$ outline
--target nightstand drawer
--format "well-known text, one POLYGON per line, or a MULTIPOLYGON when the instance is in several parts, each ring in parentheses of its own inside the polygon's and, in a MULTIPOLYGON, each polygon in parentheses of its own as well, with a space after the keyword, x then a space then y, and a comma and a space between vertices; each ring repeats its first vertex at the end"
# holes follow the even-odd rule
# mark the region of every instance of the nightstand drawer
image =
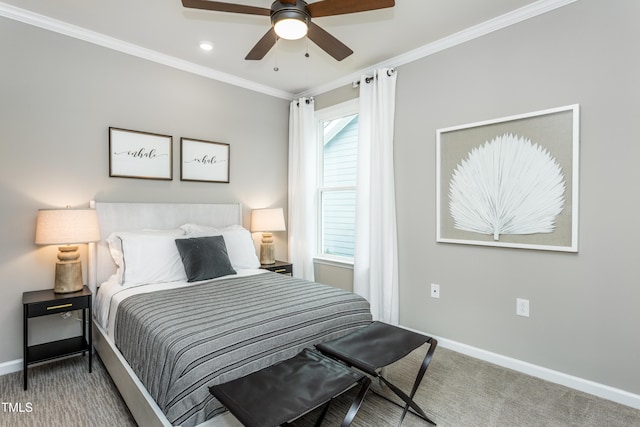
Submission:
POLYGON ((288 275, 292 276, 292 264, 288 262, 281 261, 277 261, 273 264, 264 264, 259 268, 271 271, 277 273, 288 275))
POLYGON ((31 318, 41 316, 58 313, 88 308, 89 304, 89 298, 87 297, 78 298, 77 296, 72 298, 62 298, 50 301, 28 304, 27 306, 27 317, 31 318))
POLYGON ((287 274, 291 274, 290 268, 279 268, 271 270, 272 271, 276 273, 287 274))

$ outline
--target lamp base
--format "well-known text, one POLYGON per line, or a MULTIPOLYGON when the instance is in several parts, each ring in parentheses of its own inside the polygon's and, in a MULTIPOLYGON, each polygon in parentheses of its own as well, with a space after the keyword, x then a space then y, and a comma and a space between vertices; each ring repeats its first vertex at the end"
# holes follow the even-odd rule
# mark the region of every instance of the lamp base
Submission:
POLYGON ((264 265, 275 264, 275 247, 273 243, 269 244, 261 244, 260 249, 260 263, 264 265))
POLYGON ((260 260, 261 264, 275 264, 275 246, 273 242, 273 236, 271 232, 263 232, 262 237, 260 249, 260 260))
POLYGON ((57 293, 70 293, 79 291, 83 289, 81 261, 64 262, 60 262, 56 263, 56 268, 54 292, 57 293))

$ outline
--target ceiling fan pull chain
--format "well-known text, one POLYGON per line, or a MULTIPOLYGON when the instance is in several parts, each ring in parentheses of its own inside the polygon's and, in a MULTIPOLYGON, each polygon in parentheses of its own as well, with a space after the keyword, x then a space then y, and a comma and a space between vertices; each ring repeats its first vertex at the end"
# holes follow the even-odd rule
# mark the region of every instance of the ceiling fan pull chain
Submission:
POLYGON ((274 69, 273 67, 274 72, 278 72, 279 71, 278 62, 278 45, 279 37, 276 37, 276 40, 274 52, 274 69))

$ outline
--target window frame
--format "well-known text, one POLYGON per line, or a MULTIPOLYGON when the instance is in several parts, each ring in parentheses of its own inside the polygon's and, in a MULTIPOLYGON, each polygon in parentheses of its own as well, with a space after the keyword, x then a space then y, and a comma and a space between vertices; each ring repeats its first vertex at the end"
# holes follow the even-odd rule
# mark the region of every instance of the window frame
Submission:
POLYGON ((336 186, 326 187, 323 181, 324 173, 324 128, 323 123, 327 121, 339 119, 348 116, 359 114, 359 99, 354 99, 321 109, 315 112, 317 161, 316 170, 317 175, 316 198, 316 202, 317 210, 315 219, 317 235, 316 254, 313 260, 323 264, 353 267, 354 258, 345 256, 325 254, 323 252, 323 236, 322 195, 328 190, 337 191, 352 190, 356 191, 356 185, 350 186, 336 186))

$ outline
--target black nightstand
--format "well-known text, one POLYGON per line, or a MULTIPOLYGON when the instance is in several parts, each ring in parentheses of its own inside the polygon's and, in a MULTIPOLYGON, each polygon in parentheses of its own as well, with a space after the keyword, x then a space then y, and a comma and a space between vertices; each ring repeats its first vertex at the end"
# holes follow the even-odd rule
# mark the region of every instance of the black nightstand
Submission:
POLYGON ((292 263, 281 261, 276 260, 274 264, 262 264, 259 268, 274 272, 288 275, 292 277, 292 263))
POLYGON ((92 294, 88 287, 84 286, 82 290, 77 292, 61 294, 54 293, 53 289, 47 290, 27 292, 23 292, 23 364, 24 390, 27 390, 27 369, 28 365, 74 354, 88 352, 89 373, 92 371, 92 330, 91 325, 87 323, 87 319, 92 320, 92 294), (28 319, 36 317, 71 311, 82 310, 82 335, 61 340, 30 346, 28 344, 28 319))

